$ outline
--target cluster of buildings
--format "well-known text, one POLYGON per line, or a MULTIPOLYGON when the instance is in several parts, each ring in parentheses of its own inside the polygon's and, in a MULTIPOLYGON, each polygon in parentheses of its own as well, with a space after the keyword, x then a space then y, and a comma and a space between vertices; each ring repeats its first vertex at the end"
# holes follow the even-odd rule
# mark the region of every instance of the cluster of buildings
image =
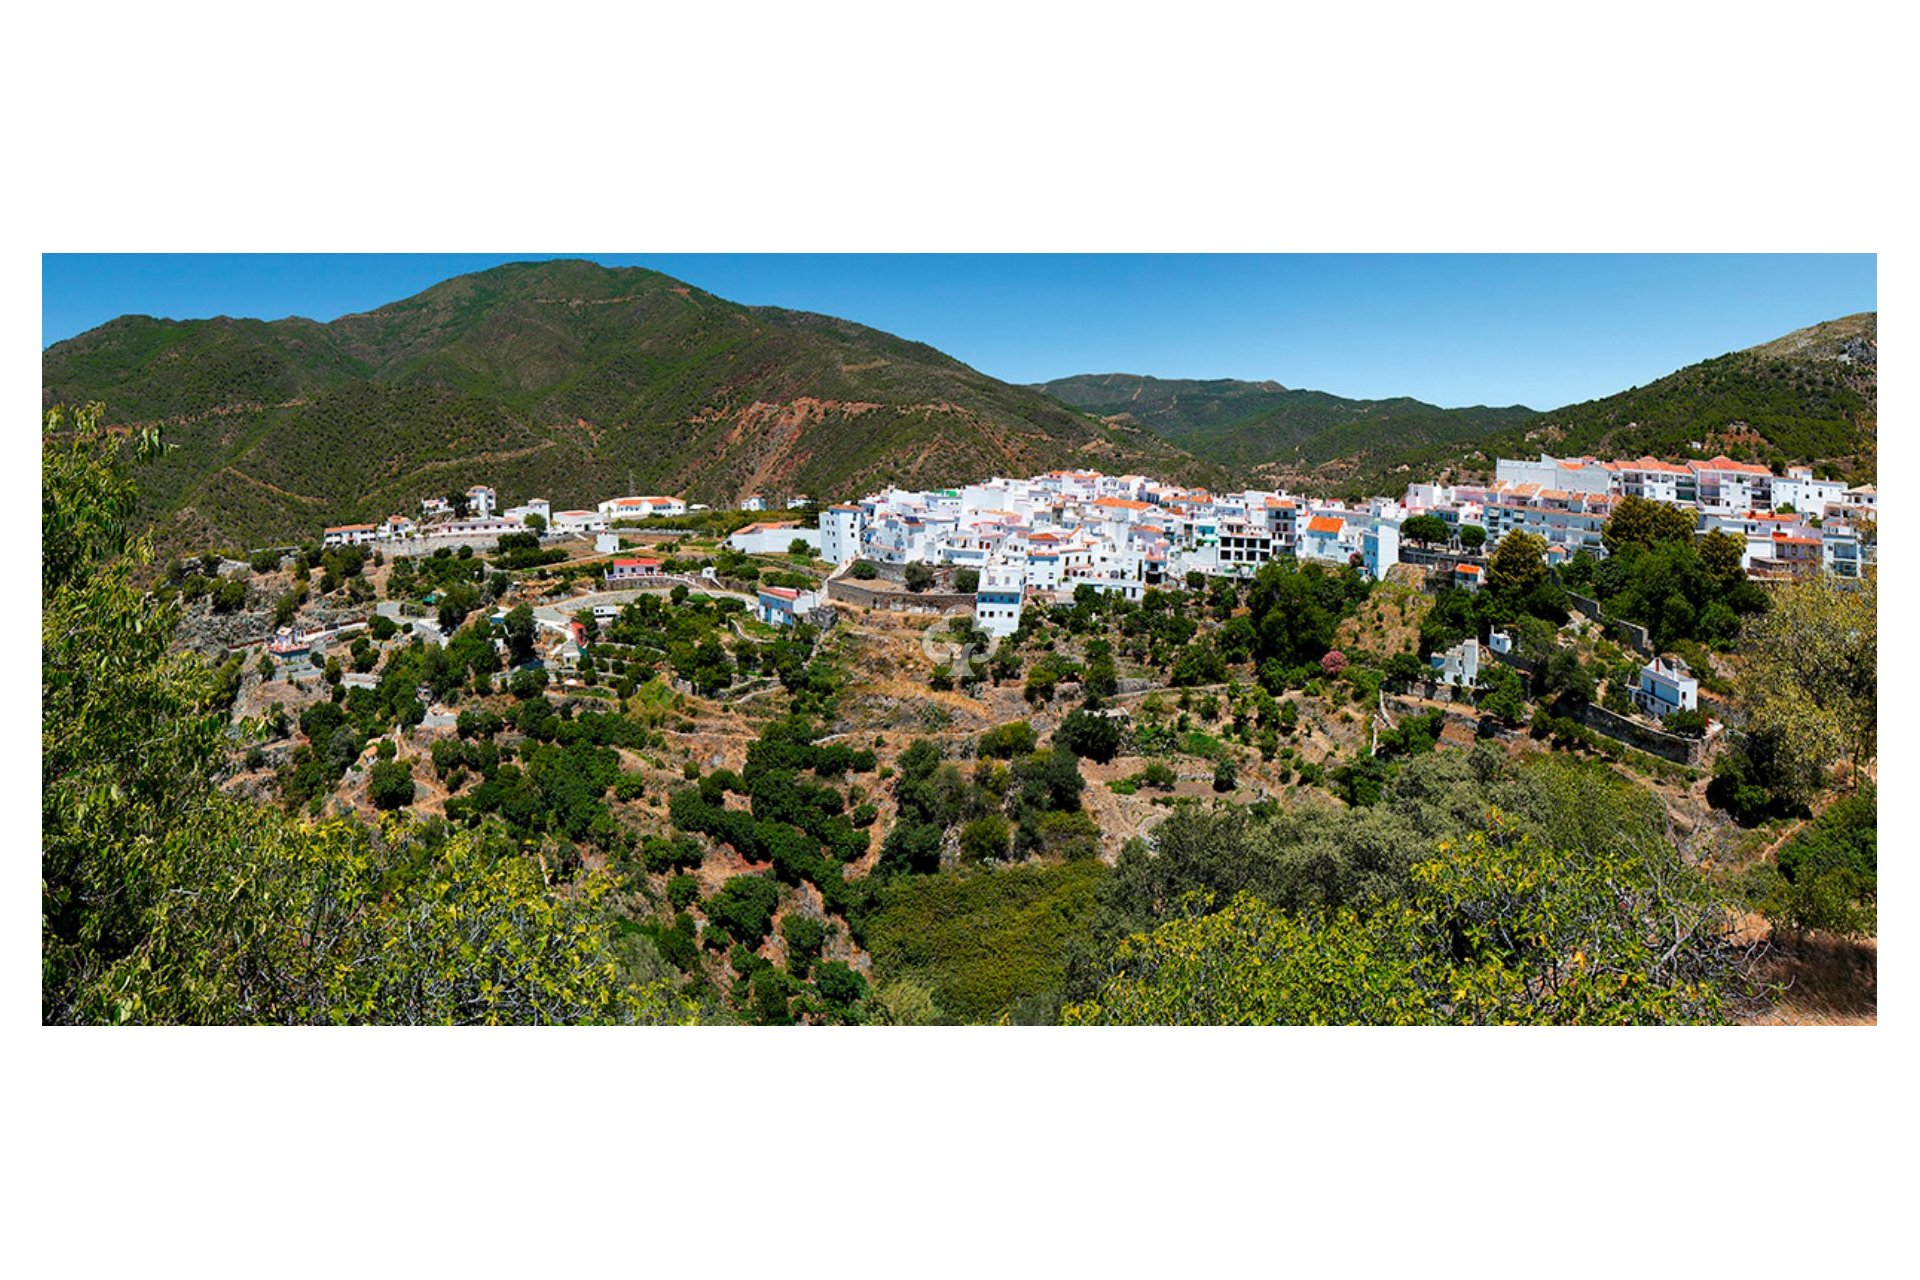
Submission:
MULTIPOLYGON (((1685 661, 1674 655, 1656 655, 1641 665, 1629 694, 1634 705, 1653 719, 1662 719, 1678 711, 1699 711, 1698 682, 1685 661)), ((1512 653, 1513 641, 1509 634, 1495 628, 1484 647, 1476 637, 1468 637, 1447 650, 1434 652, 1430 658, 1430 678, 1437 684, 1470 690, 1477 684, 1484 660, 1512 653)))
POLYGON ((1474 524, 1486 529, 1489 550, 1510 531, 1523 530, 1544 538, 1550 563, 1558 564, 1582 550, 1603 556, 1602 531, 1618 503, 1630 496, 1686 509, 1695 518, 1698 533, 1723 530, 1744 542, 1742 565, 1754 578, 1772 578, 1823 572, 1858 578, 1873 554, 1872 538, 1863 538, 1861 524, 1877 519, 1877 493, 1872 485, 1850 488, 1835 480, 1816 478, 1808 468, 1791 468, 1785 477, 1772 475, 1767 468, 1725 458, 1669 462, 1649 457, 1626 461, 1604 461, 1589 457, 1557 458, 1543 453, 1537 460, 1498 459, 1491 484, 1414 484, 1407 490, 1403 505, 1409 513, 1436 515, 1453 528, 1474 524))
POLYGON ((421 500, 419 521, 400 515, 392 515, 382 522, 327 527, 323 532, 323 545, 331 547, 369 543, 398 544, 402 555, 429 539, 480 540, 529 529, 528 517, 538 516, 548 534, 566 536, 605 533, 616 521, 657 516, 680 516, 695 508, 675 496, 632 496, 609 499, 591 510, 553 510, 547 498, 532 498, 522 505, 500 510, 495 490, 485 485, 474 485, 465 492, 466 510, 462 515, 448 498, 436 497, 421 500))
POLYGON ((1858 525, 1876 514, 1873 486, 1851 489, 1798 467, 1783 477, 1727 458, 1671 464, 1648 458, 1625 462, 1542 457, 1537 461, 1499 460, 1493 482, 1473 485, 1411 484, 1400 499, 1376 498, 1354 505, 1271 490, 1214 493, 1134 475, 1111 476, 1095 471, 1055 471, 1023 479, 996 478, 958 488, 926 491, 890 489, 822 510, 818 527, 820 556, 840 566, 862 558, 885 566, 921 563, 978 569, 976 621, 996 637, 1014 631, 1026 600, 1069 594, 1082 584, 1137 600, 1149 588, 1183 581, 1187 573, 1250 578, 1264 563, 1281 558, 1354 566, 1377 580, 1405 557, 1469 590, 1480 586, 1486 556, 1514 529, 1541 534, 1553 564, 1584 550, 1603 557, 1602 531, 1617 502, 1628 495, 1664 502, 1693 511, 1700 533, 1722 528, 1746 541, 1743 565, 1755 578, 1822 571, 1857 577, 1873 552, 1858 525), (1437 516, 1456 536, 1438 548, 1402 543, 1401 526, 1414 515, 1437 516), (1470 525, 1485 530, 1484 550, 1460 550, 1456 531, 1470 525))
POLYGON ((1399 525, 1408 513, 1401 503, 1380 498, 1358 507, 1258 489, 1223 495, 1164 483, 1142 475, 1109 476, 1095 471, 1055 471, 1024 479, 997 478, 956 489, 920 491, 893 489, 823 510, 819 522, 820 555, 839 565, 861 558, 888 565, 924 563, 973 568, 981 573, 976 619, 990 633, 1003 636, 1017 627, 1021 603, 1035 593, 1070 593, 1082 583, 1137 601, 1148 588, 1182 580, 1187 572, 1250 578, 1265 562, 1282 557, 1357 565, 1377 578, 1399 560, 1399 525))

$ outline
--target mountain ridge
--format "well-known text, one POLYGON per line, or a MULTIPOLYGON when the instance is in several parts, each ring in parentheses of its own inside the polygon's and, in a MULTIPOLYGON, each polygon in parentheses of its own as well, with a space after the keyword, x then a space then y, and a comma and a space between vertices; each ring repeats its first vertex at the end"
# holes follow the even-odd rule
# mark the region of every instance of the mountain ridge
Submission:
POLYGON ((1391 468, 1410 467, 1431 451, 1474 440, 1533 415, 1527 406, 1471 406, 1449 409, 1405 396, 1374 400, 1349 398, 1322 391, 1289 387, 1275 380, 1203 379, 1160 379, 1150 374, 1077 375, 1033 386, 1069 404, 1113 421, 1135 421, 1180 447, 1254 481, 1282 485, 1347 488, 1384 479, 1391 468))
POLYGON ((103 400, 113 425, 163 421, 176 448, 141 474, 145 518, 210 526, 240 543, 311 537, 313 512, 325 508, 327 522, 378 518, 448 487, 488 481, 507 494, 581 506, 638 488, 727 503, 759 488, 833 498, 885 483, 950 485, 989 471, 1029 472, 1067 464, 1157 472, 1205 483, 1221 472, 1145 430, 1101 422, 1040 394, 989 377, 928 345, 824 314, 736 304, 654 271, 556 259, 454 277, 404 299, 329 322, 118 318, 43 352, 43 405, 103 400), (278 492, 301 500, 291 509, 266 497, 278 492), (489 456, 513 465, 482 474, 489 456))
POLYGON ((1798 463, 1823 467, 1858 482, 1875 478, 1877 312, 1865 312, 1813 324, 1762 344, 1704 360, 1616 394, 1540 412, 1521 405, 1442 408, 1407 396, 1368 401, 1284 386, 1274 380, 1165 379, 1135 374, 1076 375, 1031 385, 1109 421, 1136 421, 1169 441, 1250 481, 1356 493, 1422 470, 1475 478, 1490 474, 1494 458, 1550 451, 1607 456, 1708 456, 1719 453, 1781 469, 1798 463))
POLYGON ((564 508, 639 489, 728 504, 751 492, 835 499, 885 485, 945 486, 987 475, 1082 465, 1208 485, 1239 483, 1346 495, 1395 491, 1414 475, 1486 476, 1496 456, 1543 452, 1679 456, 1719 452, 1777 467, 1807 461, 1858 480, 1874 476, 1877 313, 1827 320, 1613 395, 1540 413, 1524 405, 1443 407, 1406 396, 1364 401, 1269 380, 1165 379, 1143 374, 1076 375, 1022 386, 994 379, 930 345, 823 313, 738 304, 658 272, 559 258, 451 277, 411 296, 332 320, 122 316, 43 350, 43 405, 104 401, 110 425, 165 424, 170 453, 141 471, 142 520, 192 536, 252 545, 310 539, 317 526, 410 511, 418 498, 486 481, 511 502, 538 495, 564 508))

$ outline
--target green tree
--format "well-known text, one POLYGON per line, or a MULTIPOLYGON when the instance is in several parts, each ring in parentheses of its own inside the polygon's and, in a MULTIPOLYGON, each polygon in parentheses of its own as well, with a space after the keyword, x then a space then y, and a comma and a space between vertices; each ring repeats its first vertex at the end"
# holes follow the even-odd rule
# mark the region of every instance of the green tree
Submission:
POLYGON ((1852 584, 1824 575, 1780 586, 1772 595, 1768 611, 1747 624, 1745 641, 1747 656, 1738 681, 1739 702, 1745 711, 1748 755, 1757 766, 1764 786, 1790 804, 1807 805, 1826 784, 1829 771, 1840 761, 1851 761, 1856 772, 1877 754, 1877 579, 1871 576, 1852 584))
POLYGON ((1064 719, 1055 735, 1055 741, 1074 755, 1101 763, 1110 762, 1119 751, 1123 735, 1119 721, 1113 717, 1076 708, 1064 719))
POLYGON ((1526 718, 1526 702, 1523 685, 1519 674, 1512 668, 1499 663, 1483 669, 1480 683, 1481 691, 1478 700, 1479 710, 1499 723, 1511 727, 1523 723, 1526 718))
POLYGON ((964 859, 974 862, 993 861, 1006 858, 1009 854, 1013 829, 1002 815, 994 812, 975 819, 962 828, 959 838, 960 853, 964 859))
POLYGON ((774 881, 762 875, 733 876, 708 900, 706 910, 708 918, 724 927, 735 939, 756 947, 768 936, 779 899, 779 888, 774 881))
POLYGON ((1038 740, 1036 732, 1028 721, 1021 720, 1000 725, 982 734, 979 740, 977 749, 980 755, 1008 759, 1029 754, 1036 748, 1038 740))
POLYGON ((1724 592, 1744 582, 1746 576, 1742 564, 1745 552, 1744 541, 1721 529, 1714 529, 1699 539, 1697 546, 1699 557, 1708 579, 1715 587, 1724 592))
POLYGON ((816 917, 790 912, 781 921, 780 931, 785 944, 787 970, 796 978, 805 979, 814 963, 820 955, 831 933, 831 928, 826 922, 816 917))
POLYGON ((1523 598, 1547 582, 1547 572, 1545 563, 1546 541, 1539 535, 1524 531, 1514 531, 1503 537, 1489 562, 1487 575, 1489 588, 1515 598, 1523 598))
POLYGON ((1364 597, 1368 588, 1364 579, 1353 570, 1328 571, 1318 564, 1296 565, 1275 560, 1258 570, 1246 594, 1249 617, 1255 631, 1255 657, 1261 661, 1275 660, 1283 667, 1297 667, 1318 661, 1331 646, 1340 618, 1364 597))
POLYGON ((415 785, 410 766, 395 760, 383 760, 374 765, 369 773, 368 800, 378 809, 383 811, 397 809, 412 803, 415 796, 415 785))
POLYGON ((934 585, 935 578, 932 569, 924 564, 916 562, 906 565, 903 577, 904 584, 910 592, 918 593, 926 591, 934 585))
POLYGON ((1487 533, 1484 527, 1471 524, 1464 524, 1458 527, 1457 535, 1461 546, 1467 550, 1476 550, 1484 546, 1487 539, 1487 533))
POLYGON ((245 606, 247 599, 247 593, 244 583, 234 579, 222 579, 215 588, 212 594, 212 607, 214 612, 225 614, 236 612, 245 606))
POLYGON ((867 984, 860 974, 842 961, 827 961, 820 965, 815 981, 816 988, 824 999, 834 1005, 846 1007, 854 1005, 865 999, 867 992, 867 984))
POLYGON ((1400 532, 1402 537, 1426 545, 1449 542, 1451 538, 1450 528, 1444 520, 1437 515, 1422 514, 1413 516, 1402 522, 1400 532))
POLYGON ((1650 548, 1662 542, 1692 542, 1697 528, 1697 516, 1692 510, 1663 502, 1631 496, 1620 498, 1602 531, 1602 541, 1609 553, 1616 553, 1626 545, 1638 545, 1650 548))
POLYGON ((1721 1021, 1742 984, 1743 953, 1732 938, 1732 917, 1705 878, 1687 868, 1669 845, 1592 855, 1563 852, 1512 834, 1498 822, 1412 868, 1412 892, 1402 904, 1363 915, 1347 910, 1293 915, 1243 893, 1222 910, 1174 921, 1124 942, 1117 953, 1118 972, 1091 999, 1067 1006, 1062 1020, 1072 1023, 1171 1024, 1689 1023, 1721 1021))
POLYGON ((1816 932, 1869 937, 1877 933, 1877 810, 1875 789, 1870 787, 1837 802, 1791 839, 1777 854, 1777 874, 1760 907, 1777 930, 1794 935, 1816 932))
POLYGON ((511 663, 517 666, 531 660, 534 656, 536 623, 531 607, 522 602, 506 613, 502 623, 511 663))

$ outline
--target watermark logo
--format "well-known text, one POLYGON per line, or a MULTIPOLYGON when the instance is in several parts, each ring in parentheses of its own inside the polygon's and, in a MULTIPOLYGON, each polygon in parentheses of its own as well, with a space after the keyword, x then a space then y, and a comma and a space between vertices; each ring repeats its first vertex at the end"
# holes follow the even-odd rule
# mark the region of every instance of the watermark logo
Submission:
POLYGON ((991 637, 977 626, 971 617, 962 616, 955 618, 938 618, 922 633, 921 650, 937 666, 946 665, 957 680, 965 675, 970 667, 983 673, 988 658, 991 637))

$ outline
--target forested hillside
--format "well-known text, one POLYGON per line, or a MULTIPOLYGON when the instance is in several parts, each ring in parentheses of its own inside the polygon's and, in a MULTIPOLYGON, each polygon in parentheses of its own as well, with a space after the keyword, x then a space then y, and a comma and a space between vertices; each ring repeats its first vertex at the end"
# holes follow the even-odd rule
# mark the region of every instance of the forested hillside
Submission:
POLYGON ((1455 452, 1452 446, 1471 442, 1534 416, 1526 406, 1445 409, 1407 397, 1371 401, 1346 398, 1319 391, 1287 388, 1275 382, 1162 379, 1125 374, 1075 376, 1040 384, 1040 389, 1071 405, 1116 422, 1136 422, 1173 443, 1248 480, 1322 489, 1381 485, 1396 468, 1455 452))
POLYGON ((321 325, 304 319, 172 321, 127 316, 48 349, 43 356, 43 406, 103 401, 109 425, 165 423, 171 451, 140 469, 143 520, 175 521, 239 546, 309 537, 318 525, 405 511, 420 497, 485 480, 511 502, 537 495, 569 507, 640 489, 723 503, 755 491, 840 498, 883 483, 934 485, 1073 464, 1205 480, 1219 473, 1138 426, 1104 424, 1034 391, 996 381, 925 345, 824 315, 737 305, 654 272, 567 261, 509 265, 445 282, 402 302, 321 325))
POLYGON ((1809 327, 1758 347, 1713 358, 1615 395, 1554 410, 1487 441, 1486 447, 1513 453, 1547 451, 1572 455, 1680 457, 1721 453, 1781 470, 1791 464, 1814 463, 1838 475, 1866 482, 1874 477, 1877 412, 1877 315, 1864 313, 1809 327))
POLYGON ((1405 397, 1368 402, 1266 382, 1160 379, 1127 374, 1081 375, 1039 384, 1041 391, 1113 423, 1135 423, 1246 481, 1286 485, 1310 492, 1396 492, 1411 474, 1487 475, 1498 456, 1531 456, 1543 451, 1574 455, 1687 457, 1720 454, 1783 468, 1804 462, 1855 481, 1872 480, 1875 469, 1877 323, 1871 312, 1810 326, 1755 348, 1702 361, 1639 388, 1541 413, 1522 406, 1443 408, 1405 397))

